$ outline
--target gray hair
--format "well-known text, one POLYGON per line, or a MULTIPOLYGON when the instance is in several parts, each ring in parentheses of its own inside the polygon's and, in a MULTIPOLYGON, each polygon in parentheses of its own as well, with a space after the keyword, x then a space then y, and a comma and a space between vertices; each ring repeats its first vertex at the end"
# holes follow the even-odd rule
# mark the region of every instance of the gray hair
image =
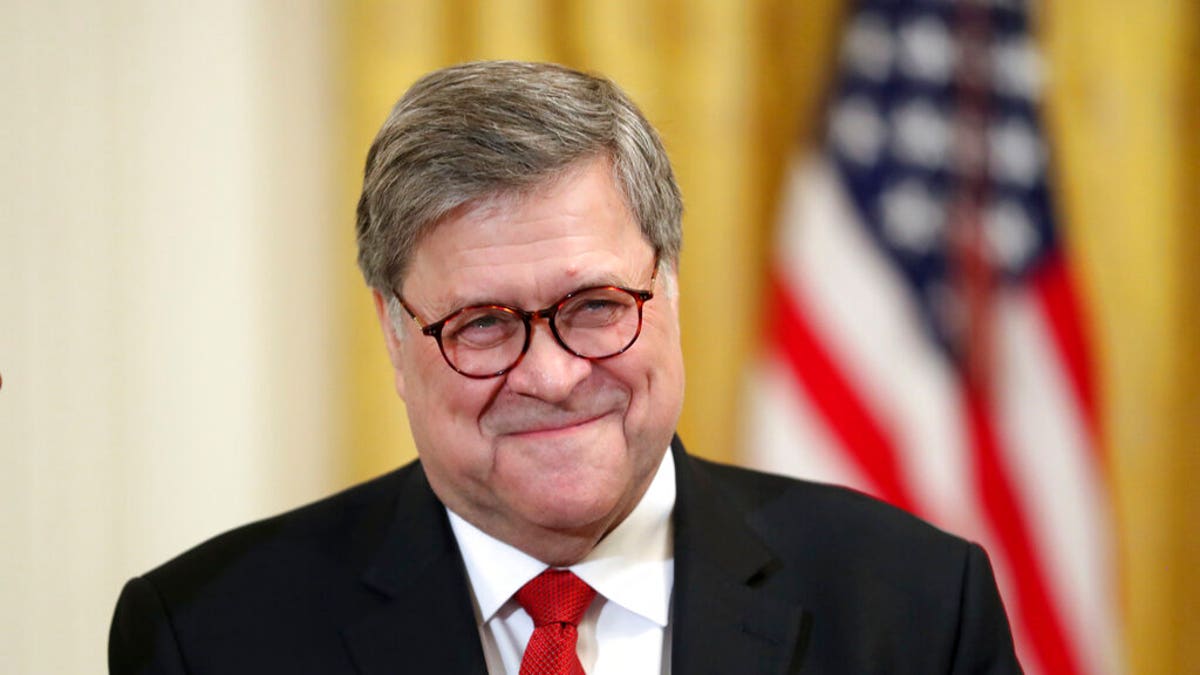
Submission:
POLYGON ((357 214, 358 263, 369 286, 388 293, 402 282, 416 245, 453 209, 481 198, 527 192, 556 178, 581 161, 603 156, 612 164, 614 177, 642 231, 661 261, 676 265, 681 245, 682 199, 660 137, 631 100, 612 81, 553 64, 495 61, 463 64, 439 70, 422 77, 400 99, 378 133, 368 153, 357 214))

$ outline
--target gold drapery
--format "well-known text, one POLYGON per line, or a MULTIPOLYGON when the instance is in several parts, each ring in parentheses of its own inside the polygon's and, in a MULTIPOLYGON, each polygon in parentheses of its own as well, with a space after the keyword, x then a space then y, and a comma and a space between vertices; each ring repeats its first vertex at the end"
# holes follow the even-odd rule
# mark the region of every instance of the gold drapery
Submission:
POLYGON ((1130 667, 1134 673, 1191 673, 1200 662, 1200 583, 1195 572, 1200 568, 1200 491, 1192 484, 1200 475, 1200 247, 1200 81, 1194 69, 1200 54, 1200 3, 1161 0, 1132 4, 1114 0, 1045 2, 1041 31, 1049 67, 1047 128, 1058 155, 1058 196, 1072 254, 1079 262, 1091 309, 1101 377, 1103 433, 1115 497, 1130 667))
MULTIPOLYGON (((719 0, 368 0, 345 4, 342 17, 346 187, 341 305, 346 378, 341 392, 346 482, 402 464, 415 454, 366 291, 353 266, 352 216, 365 149, 396 98, 423 72, 456 62, 487 58, 545 59, 604 73, 626 88, 663 135, 685 196, 685 244, 681 267, 681 308, 688 379, 681 433, 696 454, 736 462, 742 369, 755 349, 762 266, 767 257, 782 170, 794 145, 811 135, 834 57, 843 1, 719 0)), ((1046 121, 1056 152, 1060 209, 1071 253, 1080 263, 1099 359, 1105 444, 1117 503, 1130 672, 1181 672, 1200 661, 1200 645, 1187 637, 1200 634, 1200 535, 1200 492, 1188 484, 1200 476, 1200 239, 1200 81, 1189 69, 1200 57, 1200 5, 1184 1, 1073 1, 1047 3, 1038 14, 1050 78, 1046 121)))

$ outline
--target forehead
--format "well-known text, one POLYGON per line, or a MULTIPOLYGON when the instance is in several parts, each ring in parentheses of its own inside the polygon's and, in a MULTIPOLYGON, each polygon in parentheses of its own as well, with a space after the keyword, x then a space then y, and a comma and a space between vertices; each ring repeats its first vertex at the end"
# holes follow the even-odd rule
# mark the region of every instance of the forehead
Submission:
POLYGON ((577 168, 529 193, 491 197, 465 206, 448 215, 417 245, 403 289, 405 297, 435 309, 477 301, 536 302, 550 301, 580 285, 596 283, 643 284, 654 255, 615 181, 608 161, 596 160, 577 168))

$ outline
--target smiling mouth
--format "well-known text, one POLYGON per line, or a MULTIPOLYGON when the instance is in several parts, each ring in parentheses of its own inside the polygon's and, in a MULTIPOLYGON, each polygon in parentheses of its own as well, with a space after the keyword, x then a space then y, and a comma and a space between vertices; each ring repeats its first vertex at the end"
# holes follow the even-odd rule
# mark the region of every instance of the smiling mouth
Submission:
POLYGON ((597 421, 607 416, 607 413, 578 420, 534 426, 529 428, 512 431, 505 435, 523 438, 533 438, 551 436, 562 433, 568 433, 597 421))

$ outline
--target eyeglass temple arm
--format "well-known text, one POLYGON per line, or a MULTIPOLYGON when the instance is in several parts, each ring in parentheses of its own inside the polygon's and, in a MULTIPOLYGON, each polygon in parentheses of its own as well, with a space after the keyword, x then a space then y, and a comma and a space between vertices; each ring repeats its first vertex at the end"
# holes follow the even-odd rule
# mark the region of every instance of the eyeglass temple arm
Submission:
POLYGON ((400 294, 393 290, 393 295, 403 308, 418 325, 423 331, 426 327, 425 323, 416 315, 413 309, 409 307, 400 294))

